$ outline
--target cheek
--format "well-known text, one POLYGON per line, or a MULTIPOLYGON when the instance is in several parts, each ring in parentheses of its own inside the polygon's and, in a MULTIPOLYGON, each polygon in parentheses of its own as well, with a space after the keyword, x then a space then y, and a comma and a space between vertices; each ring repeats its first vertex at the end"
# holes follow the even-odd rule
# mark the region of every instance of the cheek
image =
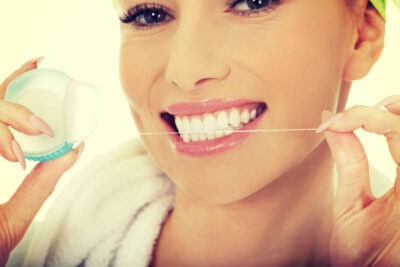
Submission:
MULTIPOLYGON (((231 35, 229 43, 236 44, 230 47, 230 54, 235 62, 240 62, 242 68, 239 72, 248 74, 248 79, 260 78, 264 84, 260 91, 270 107, 271 112, 278 114, 279 120, 271 119, 270 123, 276 127, 315 127, 320 121, 320 114, 325 109, 335 110, 339 99, 342 76, 347 50, 346 33, 344 29, 349 26, 345 18, 338 18, 343 11, 330 14, 320 14, 323 9, 316 8, 313 14, 307 5, 307 13, 297 9, 283 18, 279 18, 279 23, 269 22, 264 24, 263 28, 255 26, 250 30, 245 28, 231 35), (306 19, 302 14, 309 14, 310 19, 306 19), (327 15, 326 19, 320 18, 327 15), (242 72, 245 68, 248 72, 242 72)), ((330 9, 341 8, 336 5, 330 9)), ((325 1, 321 1, 321 5, 326 5, 325 1)))
MULTIPOLYGON (((131 112, 139 132, 156 132, 164 130, 160 127, 159 110, 158 110, 161 97, 160 91, 164 88, 158 84, 163 76, 163 59, 166 55, 165 50, 162 46, 162 42, 158 42, 158 45, 154 45, 154 42, 128 42, 120 47, 120 76, 121 84, 130 106, 131 112)), ((162 159, 169 158, 168 152, 166 156, 165 153, 170 150, 166 146, 165 137, 161 136, 142 136, 142 140, 144 145, 154 159, 158 162, 166 162, 162 159)))
POLYGON ((145 75, 144 69, 148 67, 145 60, 143 66, 139 66, 143 64, 138 64, 138 62, 143 62, 143 56, 137 53, 127 45, 121 47, 120 54, 120 79, 123 90, 131 107, 135 110, 140 110, 141 105, 140 107, 139 103, 143 102, 146 98, 148 91, 144 89, 149 87, 147 86, 148 80, 139 78, 145 75))
POLYGON ((122 87, 130 105, 134 112, 139 112, 139 117, 147 115, 156 99, 155 84, 159 79, 163 72, 162 67, 163 57, 165 54, 161 52, 159 48, 148 45, 145 43, 139 45, 135 43, 122 44, 120 51, 120 78, 122 87))

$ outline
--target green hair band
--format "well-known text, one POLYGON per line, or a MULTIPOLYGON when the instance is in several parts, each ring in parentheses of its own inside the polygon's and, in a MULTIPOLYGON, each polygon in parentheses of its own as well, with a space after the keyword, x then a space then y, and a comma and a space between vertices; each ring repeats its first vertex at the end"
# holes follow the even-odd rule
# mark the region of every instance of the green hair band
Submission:
MULTIPOLYGON (((380 14, 386 21, 386 8, 387 0, 370 0, 370 1, 380 14)), ((400 0, 392 0, 395 6, 400 10, 400 0)), ((113 0, 113 4, 115 9, 117 10, 117 4, 118 0, 113 0)))
POLYGON ((387 1, 385 0, 370 0, 370 1, 376 9, 385 20, 386 20, 386 5, 387 1))
MULTIPOLYGON (((387 0, 370 0, 370 1, 380 14, 386 21, 386 8, 387 0)), ((400 10, 400 0, 393 0, 394 5, 400 10)))

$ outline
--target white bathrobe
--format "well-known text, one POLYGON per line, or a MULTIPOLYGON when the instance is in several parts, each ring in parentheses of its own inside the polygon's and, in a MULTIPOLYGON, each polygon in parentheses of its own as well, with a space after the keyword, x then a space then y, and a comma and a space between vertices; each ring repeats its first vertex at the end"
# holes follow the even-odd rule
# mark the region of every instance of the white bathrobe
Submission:
MULTIPOLYGON (((80 173, 72 179, 62 192, 56 199, 46 215, 45 220, 37 225, 30 242, 26 240, 20 244, 22 248, 29 242, 28 252, 25 258, 23 266, 85 266, 89 267, 116 266, 148 266, 151 260, 153 248, 163 222, 168 213, 172 208, 174 196, 174 186, 167 176, 159 169, 148 155, 138 140, 132 140, 117 147, 105 155, 98 158, 80 173)), ((19 265, 21 259, 11 259, 8 266, 19 265)), ((22 257, 18 251, 19 247, 11 257, 22 257)))
MULTIPOLYGON (((156 165, 148 155, 139 140, 131 140, 117 147, 105 155, 98 158, 71 180, 69 184, 55 200, 48 212, 44 221, 38 224, 31 239, 29 232, 21 244, 13 253, 8 266, 21 266, 21 259, 25 258, 23 266, 33 267, 52 266, 109 267, 113 266, 124 267, 131 266, 135 267, 148 266, 152 257, 153 247, 156 242, 163 222, 173 206, 175 191, 174 185, 169 179, 156 165), (23 251, 27 248, 29 242, 28 252, 23 251)), ((390 180, 385 179, 374 170, 374 176, 381 179, 372 179, 372 186, 376 195, 382 195, 391 185, 390 180)))

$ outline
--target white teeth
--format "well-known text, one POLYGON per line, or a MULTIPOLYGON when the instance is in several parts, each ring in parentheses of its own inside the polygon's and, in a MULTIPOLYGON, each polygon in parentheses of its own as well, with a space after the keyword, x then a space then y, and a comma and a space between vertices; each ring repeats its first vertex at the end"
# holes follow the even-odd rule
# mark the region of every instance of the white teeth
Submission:
POLYGON ((193 117, 191 121, 190 127, 191 125, 190 131, 192 132, 191 134, 191 138, 193 142, 196 142, 200 140, 199 133, 204 132, 202 120, 198 117, 193 117))
POLYGON ((222 130, 223 129, 227 128, 229 126, 228 117, 225 111, 222 111, 218 113, 217 119, 218 129, 222 130))
POLYGON ((250 115, 249 111, 245 109, 242 113, 241 116, 241 121, 243 124, 247 124, 250 120, 250 115))
POLYGON ((231 110, 229 114, 229 124, 235 128, 237 128, 240 124, 240 115, 239 110, 234 108, 234 109, 231 110))
POLYGON ((182 120, 182 122, 181 129, 178 128, 179 132, 185 134, 185 133, 189 133, 191 131, 191 127, 190 122, 188 117, 184 117, 182 120))
POLYGON ((175 117, 175 124, 184 143, 211 140, 232 134, 236 130, 240 129, 252 120, 254 120, 257 116, 257 112, 255 108, 250 111, 244 108, 240 113, 240 110, 236 108, 231 108, 233 109, 219 111, 214 114, 207 113, 203 115, 175 117))
POLYGON ((191 139, 190 135, 185 133, 181 134, 181 137, 185 143, 189 143, 191 139))
POLYGON ((215 137, 218 138, 219 138, 224 136, 224 131, 222 130, 217 130, 215 133, 215 137))
POLYGON ((178 129, 182 129, 182 119, 179 117, 175 117, 175 124, 178 129))
POLYGON ((211 140, 215 138, 215 136, 214 132, 217 128, 217 121, 214 115, 210 114, 208 114, 204 116, 203 125, 204 123, 204 129, 206 132, 205 134, 208 140, 211 140))
POLYGON ((216 129, 217 127, 217 121, 214 115, 210 114, 206 114, 204 117, 203 124, 204 122, 204 128, 206 131, 210 130, 212 131, 216 129))
POLYGON ((190 135, 191 141, 195 142, 199 141, 199 137, 198 134, 194 133, 191 133, 190 135))
POLYGON ((207 139, 207 138, 206 134, 202 133, 200 134, 199 135, 199 140, 202 141, 206 141, 207 139))
POLYGON ((212 132, 208 133, 207 134, 207 138, 208 140, 212 140, 216 139, 216 134, 212 132))
POLYGON ((198 117, 193 117, 191 120, 191 131, 196 132, 202 132, 203 130, 203 125, 202 120, 198 117))
POLYGON ((224 134, 225 136, 233 133, 235 129, 231 126, 227 126, 229 127, 224 130, 224 134))
POLYGON ((250 115, 250 119, 253 120, 255 119, 257 114, 256 109, 252 109, 254 110, 251 110, 250 115))

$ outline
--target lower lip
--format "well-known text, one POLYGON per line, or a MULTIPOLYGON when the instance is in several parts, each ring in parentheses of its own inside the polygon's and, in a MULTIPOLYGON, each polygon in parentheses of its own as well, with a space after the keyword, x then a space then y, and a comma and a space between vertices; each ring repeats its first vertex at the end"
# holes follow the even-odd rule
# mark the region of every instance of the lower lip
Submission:
MULTIPOLYGON (((177 151, 181 153, 186 155, 199 157, 200 156, 207 156, 223 152, 230 149, 234 148, 240 144, 251 135, 251 132, 235 132, 231 134, 220 138, 212 140, 186 143, 177 134, 173 134, 169 135, 172 144, 177 151)), ((259 122, 266 112, 264 110, 263 114, 259 115, 256 119, 252 121, 239 130, 243 131, 250 131, 256 129, 259 122)))

